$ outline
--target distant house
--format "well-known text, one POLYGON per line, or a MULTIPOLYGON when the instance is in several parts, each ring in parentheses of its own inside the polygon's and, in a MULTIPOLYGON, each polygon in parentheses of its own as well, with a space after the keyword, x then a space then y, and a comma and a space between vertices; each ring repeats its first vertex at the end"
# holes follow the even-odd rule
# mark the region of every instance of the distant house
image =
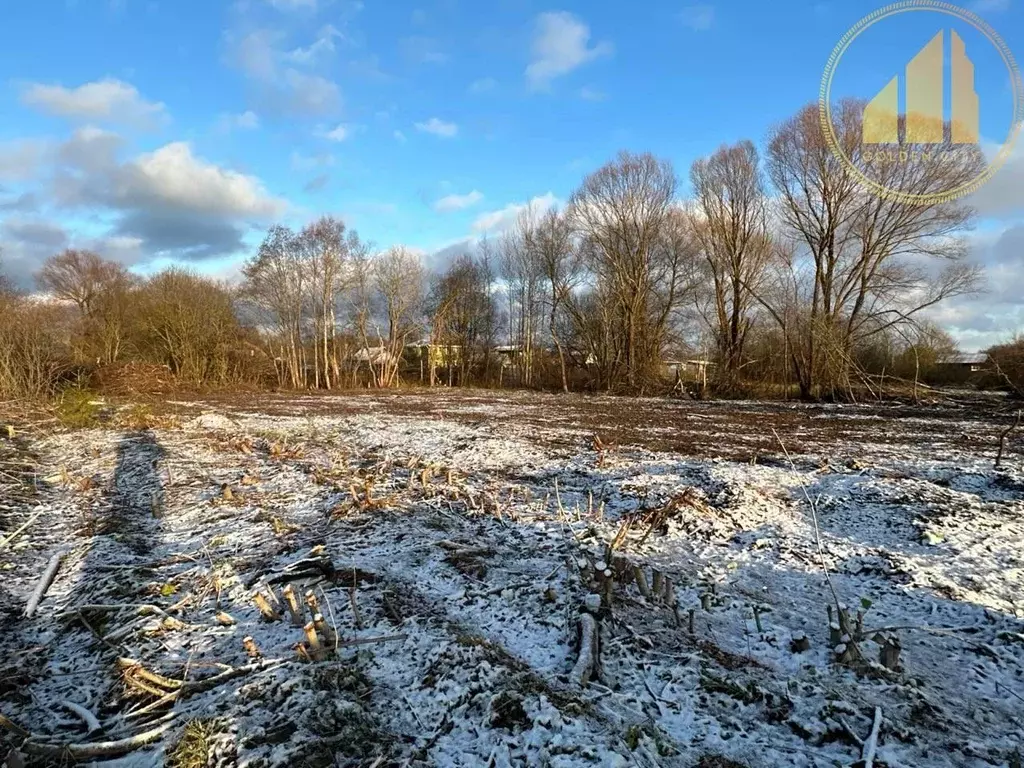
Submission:
POLYGON ((663 374, 667 377, 676 378, 686 381, 699 382, 706 382, 710 369, 716 363, 703 359, 691 359, 687 360, 666 360, 662 361, 663 374))
POLYGON ((971 354, 959 354, 949 360, 937 364, 943 368, 950 371, 958 371, 962 373, 976 373, 984 371, 987 359, 984 354, 976 353, 971 354))
POLYGON ((521 354, 522 350, 518 345, 500 345, 494 347, 493 351, 503 367, 507 367, 511 366, 517 361, 521 354))
POLYGON ((423 340, 406 344, 404 355, 407 359, 427 367, 442 368, 457 366, 461 359, 461 347, 457 345, 447 345, 432 343, 428 340, 423 340))
POLYGON ((387 351, 385 347, 368 347, 359 350, 352 355, 352 360, 358 363, 368 363, 374 366, 380 366, 392 361, 392 357, 387 351))
POLYGON ((958 354, 950 359, 937 364, 935 373, 932 377, 937 383, 956 384, 963 384, 979 377, 981 373, 985 371, 987 363, 987 357, 983 354, 973 353, 975 354, 958 354))

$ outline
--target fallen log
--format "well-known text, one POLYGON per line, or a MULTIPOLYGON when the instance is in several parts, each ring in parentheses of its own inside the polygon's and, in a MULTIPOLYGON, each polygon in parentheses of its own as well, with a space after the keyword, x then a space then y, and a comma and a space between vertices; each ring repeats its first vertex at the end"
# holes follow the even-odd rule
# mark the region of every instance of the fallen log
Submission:
POLYGON ((158 727, 135 736, 114 741, 57 745, 28 740, 23 743, 21 750, 26 753, 57 759, 69 757, 75 760, 118 756, 126 754, 156 741, 175 724, 173 717, 158 727))
MULTIPOLYGON (((579 645, 579 654, 576 662, 570 674, 571 680, 578 685, 585 686, 589 680, 600 677, 599 652, 599 625, 597 619, 587 608, 580 612, 578 621, 579 645)), ((593 595, 589 597, 597 598, 598 610, 600 605, 600 595, 593 595)))
POLYGON ((59 552, 52 556, 35 590, 28 601, 25 610, 25 618, 32 618, 38 608, 38 606, 45 594, 53 582, 65 553, 59 552))

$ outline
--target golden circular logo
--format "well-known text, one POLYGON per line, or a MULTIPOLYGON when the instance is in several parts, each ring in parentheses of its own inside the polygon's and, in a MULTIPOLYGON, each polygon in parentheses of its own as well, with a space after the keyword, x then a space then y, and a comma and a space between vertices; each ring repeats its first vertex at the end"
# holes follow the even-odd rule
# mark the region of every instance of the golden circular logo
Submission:
MULTIPOLYGON (((1018 66, 1009 48, 995 30, 974 12, 939 0, 903 0, 879 9, 858 21, 842 38, 831 54, 822 79, 819 104, 821 127, 831 150, 864 186, 880 196, 907 203, 925 205, 951 201, 974 192, 994 175, 1009 158, 1024 122, 1024 86, 1018 66), (1006 138, 995 157, 974 177, 949 189, 924 193, 889 187, 866 174, 844 148, 837 133, 833 117, 832 84, 838 65, 853 42, 866 30, 881 21, 896 15, 916 11, 928 11, 954 17, 979 31, 998 52, 1010 76, 1013 108, 1012 117, 1006 138)), ((980 145, 979 100, 973 86, 974 68, 957 33, 952 30, 952 120, 945 121, 943 108, 944 90, 942 74, 945 63, 944 29, 908 63, 905 84, 907 108, 901 120, 898 107, 898 75, 867 104, 862 117, 861 146, 886 147, 873 152, 886 152, 885 157, 905 161, 911 154, 908 145, 980 145), (911 118, 911 100, 914 104, 914 114, 911 118)), ((921 157, 933 157, 926 151, 921 157)))

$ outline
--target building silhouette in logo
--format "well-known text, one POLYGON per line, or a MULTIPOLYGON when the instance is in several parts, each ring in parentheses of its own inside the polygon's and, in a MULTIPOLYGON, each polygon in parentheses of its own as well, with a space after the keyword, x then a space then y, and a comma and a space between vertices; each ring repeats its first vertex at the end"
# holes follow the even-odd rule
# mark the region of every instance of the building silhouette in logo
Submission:
MULTIPOLYGON (((906 65, 904 78, 905 100, 905 144, 936 144, 945 142, 944 92, 945 88, 945 30, 940 30, 906 65)), ((967 55, 965 43, 955 30, 950 30, 951 40, 949 141, 955 144, 977 143, 979 139, 980 105, 974 85, 974 65, 967 55)), ((868 144, 900 144, 899 76, 895 76, 868 104, 863 113, 863 143, 868 144)))

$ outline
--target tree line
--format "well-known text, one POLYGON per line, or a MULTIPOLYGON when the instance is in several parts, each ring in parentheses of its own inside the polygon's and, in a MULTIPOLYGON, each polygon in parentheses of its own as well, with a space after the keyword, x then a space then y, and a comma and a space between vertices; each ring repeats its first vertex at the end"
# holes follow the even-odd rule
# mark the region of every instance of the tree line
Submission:
MULTIPOLYGON (((35 276, 48 301, 20 294, 0 282, 0 394, 11 396, 46 394, 78 376, 131 363, 164 366, 178 381, 192 385, 333 389, 354 386, 393 387, 405 383, 494 386, 506 384, 574 390, 650 392, 665 388, 674 361, 698 360, 709 387, 724 393, 793 391, 803 397, 844 397, 893 377, 915 378, 957 352, 949 336, 920 318, 927 308, 978 289, 981 274, 965 261, 964 237, 976 215, 963 201, 909 202, 875 194, 834 154, 813 104, 772 129, 759 149, 751 140, 727 145, 691 164, 686 185, 669 162, 647 154, 623 153, 584 178, 562 209, 525 208, 511 228, 496 239, 483 238, 450 263, 431 272, 416 251, 398 246, 380 252, 337 218, 325 215, 298 230, 274 225, 243 267, 240 284, 229 286, 175 267, 144 279, 94 253, 72 250, 50 257, 35 276)), ((938 161, 875 157, 870 168, 881 183, 920 195, 952 188, 974 177, 982 161, 978 153, 958 152, 938 161)), ((859 153, 861 103, 843 102, 834 111, 835 138, 851 157, 859 153)))

